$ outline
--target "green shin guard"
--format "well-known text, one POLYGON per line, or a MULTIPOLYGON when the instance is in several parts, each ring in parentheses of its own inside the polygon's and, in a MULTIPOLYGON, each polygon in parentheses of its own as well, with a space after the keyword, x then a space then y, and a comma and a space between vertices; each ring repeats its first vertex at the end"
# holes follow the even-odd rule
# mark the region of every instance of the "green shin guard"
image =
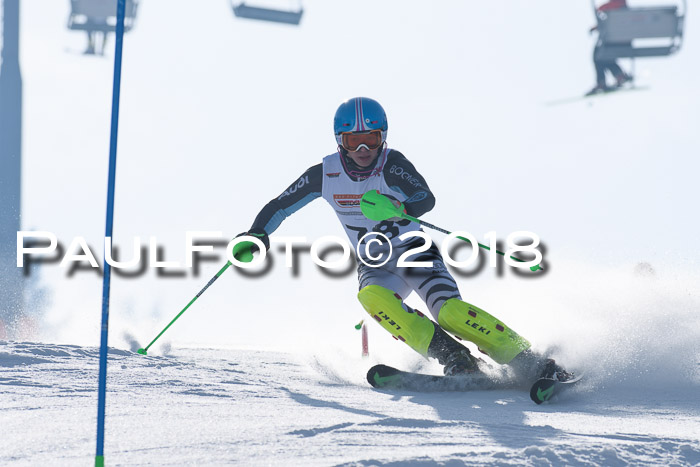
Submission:
POLYGON ((436 326, 431 320, 419 312, 403 306, 402 299, 392 291, 383 287, 375 285, 369 285, 358 292, 358 299, 367 312, 385 329, 391 333, 395 338, 404 342, 423 356, 428 356, 428 349, 433 338, 436 326))
POLYGON ((441 327, 463 339, 473 342, 485 353, 499 364, 506 364, 523 351, 530 347, 530 343, 484 310, 455 298, 445 301, 439 312, 438 321, 441 327))

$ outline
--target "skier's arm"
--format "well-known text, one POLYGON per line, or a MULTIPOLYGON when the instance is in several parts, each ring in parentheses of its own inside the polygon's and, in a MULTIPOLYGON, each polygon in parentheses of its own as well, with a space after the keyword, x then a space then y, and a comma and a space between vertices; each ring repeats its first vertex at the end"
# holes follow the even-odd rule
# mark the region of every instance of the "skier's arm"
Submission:
POLYGON ((435 198, 422 175, 418 173, 413 164, 409 161, 398 151, 392 150, 388 156, 387 162, 383 170, 384 177, 388 186, 394 190, 404 194, 406 197, 404 204, 407 214, 414 217, 419 217, 432 209, 435 204, 435 198))
POLYGON ((273 199, 264 206, 255 219, 249 232, 261 232, 268 235, 274 232, 282 222, 286 218, 313 200, 321 196, 322 184, 322 164, 320 163, 309 168, 300 178, 295 181, 279 196, 273 199))

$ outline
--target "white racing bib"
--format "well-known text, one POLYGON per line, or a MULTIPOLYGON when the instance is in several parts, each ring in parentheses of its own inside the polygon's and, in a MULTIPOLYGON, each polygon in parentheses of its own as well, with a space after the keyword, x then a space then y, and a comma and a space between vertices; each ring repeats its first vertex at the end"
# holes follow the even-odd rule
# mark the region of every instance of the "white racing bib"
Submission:
MULTIPOLYGON (((395 248, 404 243, 397 238, 405 232, 420 230, 418 223, 405 220, 397 222, 387 221, 377 222, 366 218, 361 212, 360 203, 363 194, 370 190, 377 190, 381 193, 392 196, 403 203, 407 199, 403 194, 393 190, 387 185, 383 173, 383 169, 390 149, 386 148, 380 154, 375 168, 370 176, 360 181, 353 181, 348 175, 345 170, 339 153, 335 153, 324 158, 323 163, 322 197, 329 203, 334 210, 354 248, 357 248, 358 241, 369 232, 378 232, 389 238, 395 248)), ((406 241, 415 240, 411 238, 406 241)))

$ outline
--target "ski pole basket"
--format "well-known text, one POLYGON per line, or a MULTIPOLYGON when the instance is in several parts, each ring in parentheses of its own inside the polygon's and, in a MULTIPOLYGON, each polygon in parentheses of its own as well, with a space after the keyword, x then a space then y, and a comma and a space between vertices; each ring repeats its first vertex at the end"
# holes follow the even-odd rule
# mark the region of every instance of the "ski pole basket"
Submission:
POLYGON ((601 12, 596 10, 599 35, 595 59, 600 60, 613 60, 619 58, 656 57, 671 55, 680 49, 683 37, 683 28, 686 9, 686 5, 684 0, 682 13, 677 6, 642 7, 636 8, 623 8, 601 12))
MULTIPOLYGON (((101 32, 106 33, 116 31, 116 19, 117 0, 71 0, 71 10, 68 22, 68 28, 74 30, 81 30, 91 32, 101 32)), ((126 0, 125 7, 124 32, 128 32, 134 25, 138 3, 138 0, 126 0)))
POLYGON ((247 5, 244 1, 237 3, 232 0, 232 7, 235 17, 258 20, 295 25, 299 25, 303 12, 301 6, 296 10, 288 10, 276 9, 265 7, 247 5))

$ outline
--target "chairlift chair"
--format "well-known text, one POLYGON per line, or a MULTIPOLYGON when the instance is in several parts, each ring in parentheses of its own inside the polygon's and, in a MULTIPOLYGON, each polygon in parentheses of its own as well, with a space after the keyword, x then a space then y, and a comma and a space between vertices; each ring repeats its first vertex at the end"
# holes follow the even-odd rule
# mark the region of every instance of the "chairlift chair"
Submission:
POLYGON ((235 17, 281 23, 295 25, 299 25, 303 12, 301 6, 296 10, 286 10, 270 8, 258 6, 251 6, 246 4, 245 1, 238 2, 232 0, 232 7, 235 17))
MULTIPOLYGON (((93 32, 93 31, 106 33, 115 31, 117 19, 116 16, 117 4, 117 0, 71 0, 71 11, 68 22, 69 29, 93 32)), ((138 3, 138 0, 126 0, 125 7, 124 32, 128 32, 134 25, 138 3)))
POLYGON ((682 12, 678 12, 678 6, 674 5, 654 7, 643 7, 623 8, 601 12, 596 9, 594 0, 592 0, 597 19, 599 35, 595 59, 601 60, 614 60, 618 58, 633 58, 667 56, 676 52, 680 49, 683 37, 683 29, 685 14, 688 9, 684 0, 682 12), (654 43, 643 44, 646 39, 652 39, 654 43))
MULTIPOLYGON (((115 31, 117 22, 117 0, 71 0, 71 11, 68 22, 69 29, 86 31, 88 38, 88 45, 85 53, 92 55, 96 54, 103 55, 108 33, 115 31), (99 41, 97 37, 101 37, 101 47, 96 45, 99 41)), ((134 25, 138 0, 125 0, 124 32, 128 32, 134 25)))

